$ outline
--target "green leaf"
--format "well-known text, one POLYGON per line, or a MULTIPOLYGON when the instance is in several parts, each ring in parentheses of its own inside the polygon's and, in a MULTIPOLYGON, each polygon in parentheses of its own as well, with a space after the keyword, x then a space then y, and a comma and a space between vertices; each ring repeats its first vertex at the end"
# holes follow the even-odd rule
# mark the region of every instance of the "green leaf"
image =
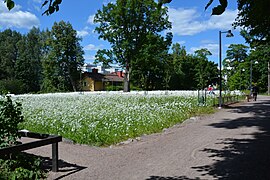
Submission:
POLYGON ((210 15, 221 15, 225 10, 225 9, 222 5, 218 5, 218 6, 213 8, 212 10, 212 14, 210 15))
POLYGON ((163 4, 169 3, 173 0, 163 0, 163 4))
POLYGON ((50 6, 48 10, 49 12, 49 14, 53 14, 55 12, 55 8, 52 6, 50 6))
POLYGON ((55 8, 56 13, 58 10, 59 12, 59 8, 58 4, 55 8))
POLYGON ((58 5, 62 3, 62 0, 54 0, 56 1, 58 5))
POLYGON ((205 10, 212 4, 213 0, 209 0, 208 4, 205 6, 205 10))
POLYGON ((13 7, 14 9, 15 4, 12 0, 8 0, 7 2, 7 6, 10 11, 13 7))
POLYGON ((221 6, 225 8, 226 8, 228 4, 227 0, 219 0, 221 6))
POLYGON ((42 7, 46 5, 49 1, 48 0, 44 1, 44 3, 42 5, 42 7))

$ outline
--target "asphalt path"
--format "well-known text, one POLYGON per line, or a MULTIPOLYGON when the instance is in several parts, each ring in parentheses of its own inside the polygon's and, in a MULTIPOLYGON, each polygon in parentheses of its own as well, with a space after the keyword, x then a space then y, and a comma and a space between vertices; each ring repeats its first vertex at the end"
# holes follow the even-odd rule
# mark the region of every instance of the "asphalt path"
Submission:
MULTIPOLYGON (((245 179, 259 180, 270 179, 270 106, 270 97, 264 96, 258 96, 258 100, 236 104, 219 110, 214 114, 191 118, 180 124, 168 129, 164 130, 164 132, 140 137, 135 140, 122 143, 122 144, 104 148, 96 147, 92 147, 64 142, 59 143, 59 149, 60 167, 59 172, 49 172, 48 179, 52 179, 121 180, 184 180, 207 179, 245 179)), ((44 161, 49 170, 51 166, 51 146, 46 146, 26 151, 41 157, 44 161)))

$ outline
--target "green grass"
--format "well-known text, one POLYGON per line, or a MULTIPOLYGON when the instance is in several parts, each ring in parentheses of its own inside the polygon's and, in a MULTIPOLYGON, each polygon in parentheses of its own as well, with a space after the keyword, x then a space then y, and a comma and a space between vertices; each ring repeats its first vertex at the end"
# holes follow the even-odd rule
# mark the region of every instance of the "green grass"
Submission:
POLYGON ((16 97, 22 102, 25 121, 20 127, 34 132, 56 134, 61 135, 65 138, 70 139, 77 143, 100 146, 105 146, 118 143, 129 138, 134 138, 146 134, 160 132, 165 128, 170 127, 187 119, 192 116, 200 114, 211 113, 215 110, 210 105, 208 106, 198 106, 198 101, 197 97, 185 97, 173 95, 121 95, 113 94, 91 95, 87 94, 81 95, 61 95, 56 94, 52 95, 38 95, 24 96, 16 97))

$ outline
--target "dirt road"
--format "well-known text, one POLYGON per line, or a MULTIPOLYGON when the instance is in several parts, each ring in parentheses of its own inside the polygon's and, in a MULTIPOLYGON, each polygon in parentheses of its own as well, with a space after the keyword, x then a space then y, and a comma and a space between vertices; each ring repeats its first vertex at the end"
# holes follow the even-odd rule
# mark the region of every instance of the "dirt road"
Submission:
MULTIPOLYGON (((141 137, 132 142, 117 146, 105 148, 91 147, 83 145, 76 145, 63 142, 59 144, 60 172, 54 173, 50 171, 48 179, 62 179, 117 180, 177 180, 200 179, 270 179, 270 117, 270 97, 264 96, 259 96, 257 101, 248 102, 219 110, 214 114, 190 119, 181 124, 166 130, 162 133, 141 137)), ((46 158, 51 161, 51 146, 47 146, 27 151, 46 158)))

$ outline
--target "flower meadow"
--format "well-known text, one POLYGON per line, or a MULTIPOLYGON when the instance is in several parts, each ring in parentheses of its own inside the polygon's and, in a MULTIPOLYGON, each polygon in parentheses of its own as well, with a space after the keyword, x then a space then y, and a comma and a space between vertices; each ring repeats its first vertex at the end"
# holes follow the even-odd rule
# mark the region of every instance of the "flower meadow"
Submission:
POLYGON ((25 95, 13 96, 16 100, 22 102, 23 114, 25 121, 20 127, 30 131, 42 133, 57 134, 72 140, 77 143, 100 146, 104 146, 118 143, 125 140, 143 135, 162 131, 164 129, 172 126, 185 120, 194 115, 213 108, 210 106, 198 106, 198 100, 195 92, 190 92, 171 92, 147 93, 143 92, 131 93, 90 93, 61 93, 33 95, 25 95))

